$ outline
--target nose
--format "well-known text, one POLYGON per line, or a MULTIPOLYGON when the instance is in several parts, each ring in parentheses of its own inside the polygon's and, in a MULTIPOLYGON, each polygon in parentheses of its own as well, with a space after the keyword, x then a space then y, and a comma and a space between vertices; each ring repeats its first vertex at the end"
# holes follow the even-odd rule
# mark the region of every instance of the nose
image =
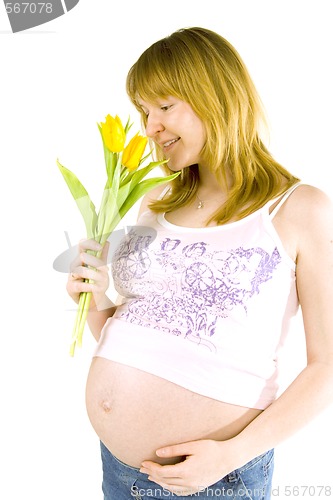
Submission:
POLYGON ((153 139, 159 133, 165 129, 161 122, 160 121, 157 115, 156 115, 152 112, 150 112, 147 118, 146 127, 145 132, 147 136, 153 139))

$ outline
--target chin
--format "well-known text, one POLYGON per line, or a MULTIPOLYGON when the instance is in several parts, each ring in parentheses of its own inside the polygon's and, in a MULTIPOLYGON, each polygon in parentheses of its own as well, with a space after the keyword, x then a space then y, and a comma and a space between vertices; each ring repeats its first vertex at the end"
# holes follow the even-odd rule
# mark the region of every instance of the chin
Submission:
POLYGON ((172 162, 168 162, 167 164, 168 168, 174 172, 177 172, 187 168, 189 168, 192 166, 196 166, 197 164, 198 163, 184 164, 173 164, 172 162))

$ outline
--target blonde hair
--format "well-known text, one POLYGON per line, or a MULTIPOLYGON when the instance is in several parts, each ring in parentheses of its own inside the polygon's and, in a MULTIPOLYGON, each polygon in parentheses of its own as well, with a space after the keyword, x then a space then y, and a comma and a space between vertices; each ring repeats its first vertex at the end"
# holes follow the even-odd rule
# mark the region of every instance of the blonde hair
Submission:
MULTIPOLYGON (((273 158, 261 140, 259 131, 265 120, 260 100, 250 76, 241 58, 233 46, 221 36, 207 29, 196 27, 179 30, 155 43, 143 53, 129 71, 127 79, 127 92, 131 100, 141 114, 144 127, 147 119, 137 101, 138 97, 151 103, 163 97, 174 96, 190 104, 193 110, 202 121, 206 131, 207 139, 200 156, 215 175, 221 186, 226 187, 226 167, 232 178, 226 202, 215 213, 210 220, 214 220, 220 225, 235 217, 241 219, 261 207, 270 199, 278 195, 299 180, 278 163, 273 158)), ((163 200, 156 201, 149 206, 156 211, 171 211, 184 205, 191 200, 197 191, 199 178, 197 165, 192 165, 181 171, 181 175, 172 182, 172 188, 163 200)), ((156 148, 156 154, 159 159, 163 159, 163 153, 156 148)), ((166 174, 172 173, 168 167, 164 167, 166 174)))

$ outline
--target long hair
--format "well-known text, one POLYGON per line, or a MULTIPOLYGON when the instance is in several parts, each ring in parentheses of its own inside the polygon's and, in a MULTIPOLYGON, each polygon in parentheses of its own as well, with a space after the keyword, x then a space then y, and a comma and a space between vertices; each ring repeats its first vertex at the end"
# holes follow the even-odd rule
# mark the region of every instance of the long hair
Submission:
MULTIPOLYGON (((233 218, 241 219, 261 207, 269 200, 278 195, 299 180, 276 161, 265 146, 260 136, 265 119, 260 99, 247 69, 235 48, 223 37, 207 29, 196 27, 179 30, 150 46, 139 58, 129 71, 126 84, 127 92, 132 102, 141 114, 143 127, 148 120, 137 101, 138 97, 150 103, 167 96, 173 96, 187 102, 204 124, 207 139, 201 153, 202 160, 213 172, 221 186, 227 189, 227 200, 210 218, 220 224, 226 223, 233 218), (227 186, 226 179, 226 168, 231 178, 231 185, 227 186)), ((153 202, 150 206, 151 210, 168 212, 184 205, 191 200, 197 191, 199 177, 197 164, 181 170, 181 174, 172 182, 171 189, 163 199, 153 202)), ((156 157, 164 160, 162 151, 156 146, 156 157)), ((168 174, 173 172, 166 166, 163 170, 168 174)))

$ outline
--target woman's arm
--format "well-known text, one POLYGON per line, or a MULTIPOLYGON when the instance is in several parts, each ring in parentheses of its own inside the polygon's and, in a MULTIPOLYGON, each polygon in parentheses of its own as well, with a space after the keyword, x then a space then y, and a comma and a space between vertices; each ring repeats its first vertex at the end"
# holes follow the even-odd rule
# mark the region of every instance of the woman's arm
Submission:
POLYGON ((97 251, 101 250, 101 246, 94 240, 81 240, 79 247, 79 254, 71 265, 71 272, 69 275, 66 288, 68 293, 75 302, 78 303, 81 292, 93 292, 87 317, 87 322, 94 337, 98 342, 100 337, 101 331, 107 319, 113 315, 116 309, 116 305, 107 297, 106 292, 109 286, 109 271, 107 265, 106 266, 109 247, 109 243, 105 242, 100 259, 88 252, 90 251, 97 251), (84 280, 92 280, 91 284, 84 280))
POLYGON ((95 306, 91 305, 87 316, 87 322, 92 334, 98 343, 100 338, 101 332, 108 318, 112 317, 116 310, 117 306, 105 295, 105 304, 101 310, 95 306))
POLYGON ((300 229, 297 264, 297 287, 302 313, 306 339, 307 359, 307 366, 283 394, 237 437, 251 453, 260 453, 278 444, 296 432, 307 424, 333 401, 333 211, 332 202, 319 190, 306 186, 293 201, 294 221, 300 229))
MULTIPOLYGON (((102 247, 94 240, 81 240, 79 247, 79 254, 71 265, 71 272, 69 275, 67 283, 67 291, 73 300, 78 304, 80 293, 85 292, 92 292, 92 297, 87 318, 88 325, 96 341, 99 340, 102 328, 109 317, 113 316, 117 307, 108 297, 106 293, 109 286, 109 271, 107 265, 107 259, 109 248, 109 242, 105 243, 100 259, 95 257, 88 251, 99 251, 102 247), (93 280, 92 284, 84 281, 86 279, 93 280)), ((149 203, 158 197, 166 187, 163 185, 154 189, 144 196, 141 202, 138 215, 139 217, 148 207, 149 203)))
POLYGON ((162 486, 173 491, 198 491, 199 486, 208 486, 255 457, 273 448, 297 432, 333 402, 333 205, 323 192, 309 186, 303 186, 296 190, 285 214, 291 222, 290 227, 297 233, 297 286, 303 317, 307 351, 307 366, 277 400, 252 421, 240 434, 230 440, 219 442, 208 440, 197 441, 166 447, 156 452, 160 456, 166 457, 183 455, 188 458, 179 464, 164 466, 151 462, 144 462, 142 472, 148 473, 150 478, 162 486))

